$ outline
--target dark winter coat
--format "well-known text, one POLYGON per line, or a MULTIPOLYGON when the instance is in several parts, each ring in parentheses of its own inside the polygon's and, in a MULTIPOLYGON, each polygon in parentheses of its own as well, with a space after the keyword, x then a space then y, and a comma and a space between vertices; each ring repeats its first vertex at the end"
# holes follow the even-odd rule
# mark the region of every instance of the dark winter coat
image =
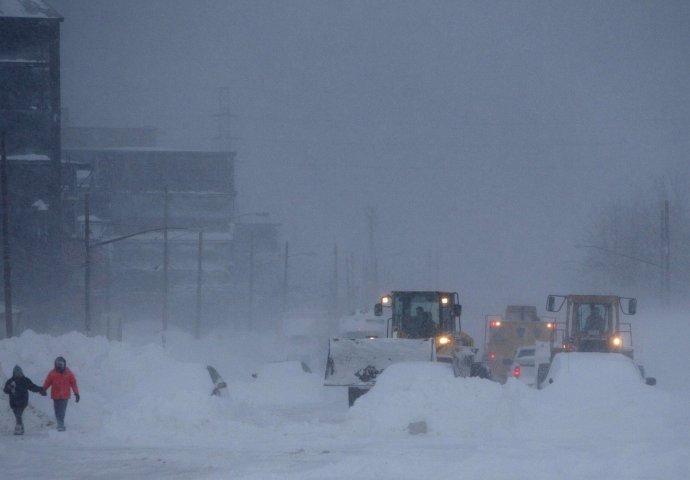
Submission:
POLYGON ((39 393, 42 391, 41 387, 37 386, 28 378, 24 376, 18 377, 11 377, 6 383, 3 390, 5 394, 9 394, 10 406, 12 408, 25 408, 28 404, 28 391, 39 393))

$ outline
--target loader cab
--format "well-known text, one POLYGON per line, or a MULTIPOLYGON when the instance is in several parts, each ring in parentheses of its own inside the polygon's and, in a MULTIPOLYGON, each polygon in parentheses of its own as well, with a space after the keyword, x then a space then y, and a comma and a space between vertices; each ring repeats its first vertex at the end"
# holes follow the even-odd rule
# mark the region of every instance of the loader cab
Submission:
POLYGON ((631 333, 629 323, 621 323, 620 314, 634 315, 636 311, 636 300, 632 298, 625 298, 616 296, 592 295, 572 295, 564 296, 550 295, 547 301, 547 310, 551 312, 558 312, 566 303, 566 321, 562 349, 583 352, 631 352, 631 333), (625 341, 622 334, 630 335, 625 341), (625 326, 627 330, 621 328, 625 326))
POLYGON ((614 316, 612 312, 613 308, 613 304, 607 303, 577 303, 573 305, 572 324, 573 338, 577 339, 577 346, 579 351, 590 352, 607 352, 611 350, 609 343, 609 335, 614 329, 613 320, 614 316))
POLYGON ((429 338, 441 333, 451 333, 460 331, 460 323, 459 319, 461 311, 457 292, 414 291, 395 291, 381 298, 381 302, 375 306, 375 312, 377 316, 383 315, 383 307, 391 307, 391 312, 389 336, 405 338, 429 338))
POLYGON ((584 335, 590 335, 594 336, 609 333, 612 329, 612 305, 599 303, 581 303, 574 305, 574 328, 584 335))

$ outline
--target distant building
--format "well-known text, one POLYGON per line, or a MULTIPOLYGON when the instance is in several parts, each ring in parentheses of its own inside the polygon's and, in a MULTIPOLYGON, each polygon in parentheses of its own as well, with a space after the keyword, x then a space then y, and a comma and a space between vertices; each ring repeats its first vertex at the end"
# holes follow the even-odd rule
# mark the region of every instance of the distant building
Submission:
POLYGON ((62 296, 60 289, 66 272, 62 258, 62 240, 73 222, 65 214, 64 201, 70 202, 71 169, 62 169, 61 158, 60 110, 60 31, 61 15, 42 0, 0 0, 0 131, 5 133, 8 164, 8 186, 13 269, 13 288, 16 303, 24 309, 29 319, 46 318, 57 313, 55 301, 62 296))
POLYGON ((72 149, 85 149, 94 148, 98 149, 119 148, 155 148, 157 145, 158 131, 155 127, 133 127, 129 128, 99 127, 78 127, 69 125, 66 119, 62 128, 62 141, 65 148, 72 149))
POLYGON ((253 213, 236 212, 235 152, 175 150, 156 147, 157 131, 152 128, 123 128, 65 127, 63 140, 65 164, 77 169, 82 211, 76 212, 76 230, 83 232, 83 200, 85 192, 91 192, 91 233, 95 241, 111 239, 139 232, 145 232, 95 251, 94 286, 94 302, 100 311, 117 310, 127 318, 138 317, 158 319, 162 316, 163 290, 163 235, 166 189, 169 233, 168 301, 170 324, 189 324, 195 316, 198 249, 198 232, 203 231, 203 310, 204 324, 227 321, 229 317, 239 325, 247 325, 247 320, 255 311, 258 317, 272 301, 274 306, 281 262, 275 260, 278 254, 277 225, 262 221, 253 213), (269 290, 272 298, 266 299, 269 290))
MULTIPOLYGON (((169 250, 168 282, 169 286, 168 302, 171 321, 189 321, 194 315, 197 276, 198 232, 203 230, 204 240, 203 263, 205 292, 217 292, 208 301, 213 304, 214 314, 228 313, 229 273, 232 260, 232 225, 235 208, 234 154, 230 152, 173 150, 150 147, 95 148, 90 144, 93 140, 111 145, 116 143, 127 144, 127 132, 138 142, 143 138, 154 138, 149 131, 134 129, 114 129, 111 136, 106 129, 84 128, 85 137, 77 136, 73 127, 71 141, 86 147, 63 149, 66 164, 83 166, 78 172, 82 200, 85 193, 90 192, 91 232, 95 241, 115 238, 139 232, 147 232, 109 245, 104 260, 109 263, 103 286, 95 285, 95 294, 107 297, 109 306, 101 302, 102 309, 127 310, 126 314, 159 318, 162 305, 163 231, 167 201, 169 250)), ((77 214, 78 224, 75 229, 83 231, 84 211, 77 214)))

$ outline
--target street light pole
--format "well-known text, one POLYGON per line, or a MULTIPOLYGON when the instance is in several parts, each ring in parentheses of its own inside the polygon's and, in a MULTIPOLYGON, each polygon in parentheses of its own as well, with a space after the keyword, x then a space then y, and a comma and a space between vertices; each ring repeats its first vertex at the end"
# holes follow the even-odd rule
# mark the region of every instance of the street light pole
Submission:
MULTIPOLYGON (((91 250, 96 247, 99 247, 117 242, 148 233, 159 232, 163 232, 166 239, 168 230, 191 231, 195 231, 185 228, 165 226, 163 227, 152 228, 101 241, 90 243, 90 233, 85 233, 85 253, 87 260, 85 263, 85 312, 87 331, 90 327, 90 288, 91 250)), ((196 324, 200 325, 201 304, 203 281, 203 231, 198 231, 198 248, 197 271, 197 315, 196 324)), ((167 327, 167 302, 164 303, 164 328, 167 327)), ((89 218, 88 195, 85 208, 86 218, 89 218)), ((165 288, 164 293, 165 300, 167 301, 167 280, 164 283, 165 288)), ((86 232, 89 232, 89 222, 85 221, 86 232)), ((167 258, 167 249, 164 244, 164 248, 167 258)), ((199 331, 198 327, 194 327, 196 331, 199 331)), ((163 333, 163 342, 165 342, 165 337, 163 333)))
POLYGON ((288 260, 289 256, 288 251, 288 241, 285 242, 284 261, 283 281, 282 290, 282 311, 284 315, 287 310, 287 300, 288 278, 288 260))
POLYGON ((201 319, 202 299, 203 264, 203 230, 198 231, 198 251, 197 274, 196 310, 195 335, 196 340, 200 338, 201 319))
POLYGON ((249 323, 248 327, 250 330, 253 326, 254 314, 254 279, 255 257, 255 243, 254 234, 253 230, 250 234, 250 260, 249 283, 249 296, 248 315, 248 319, 249 323))
POLYGON ((335 243, 333 253, 333 268, 332 300, 333 318, 337 318, 339 309, 338 300, 339 287, 338 282, 338 247, 335 243))
POLYGON ((7 339, 13 336, 12 298, 11 275, 11 261, 9 231, 9 198, 7 174, 6 133, 4 130, 1 135, 0 156, 0 187, 2 190, 2 195, 1 199, 2 203, 3 267, 4 283, 4 308, 6 332, 7 339))
POLYGON ((664 203, 664 208, 661 213, 661 267, 663 271, 662 288, 662 294, 664 302, 667 307, 670 303, 670 292, 671 288, 670 269, 670 225, 669 202, 667 199, 664 203))
POLYGON ((168 230, 169 208, 169 201, 168 188, 164 187, 164 208, 163 231, 164 240, 163 251, 163 283, 162 287, 163 291, 163 300, 162 323, 163 332, 162 335, 162 342, 164 347, 166 342, 165 335, 167 331, 168 323, 168 267, 169 261, 168 230))
POLYGON ((90 233, 90 194, 86 192, 85 197, 84 224, 84 236, 85 258, 84 280, 85 330, 87 335, 90 335, 91 331, 91 256, 90 233))

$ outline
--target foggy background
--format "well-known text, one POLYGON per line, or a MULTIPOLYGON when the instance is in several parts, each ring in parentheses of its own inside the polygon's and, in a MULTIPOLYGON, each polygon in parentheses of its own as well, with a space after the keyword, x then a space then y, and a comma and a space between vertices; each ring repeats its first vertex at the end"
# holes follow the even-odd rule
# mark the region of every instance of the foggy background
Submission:
MULTIPOLYGON (((690 3, 681 1, 633 2, 493 2, 313 1, 51 0, 51 4, 66 18, 62 26, 62 101, 70 116, 62 123, 80 126, 153 126, 161 129, 160 146, 190 149, 214 149, 220 88, 229 86, 237 164, 238 212, 269 211, 293 250, 318 252, 292 269, 293 282, 316 287, 331 266, 333 245, 364 263, 368 244, 367 208, 374 207, 379 278, 382 290, 414 288, 458 290, 468 319, 503 311, 507 303, 544 305, 547 293, 610 293, 641 296, 641 303, 654 300, 654 291, 594 291, 585 271, 587 251, 575 245, 591 243, 593 229, 612 202, 630 202, 637 197, 655 214, 661 206, 651 193, 656 183, 687 178, 690 114, 690 3)), ((686 183, 676 181, 675 188, 683 193, 686 183)))

